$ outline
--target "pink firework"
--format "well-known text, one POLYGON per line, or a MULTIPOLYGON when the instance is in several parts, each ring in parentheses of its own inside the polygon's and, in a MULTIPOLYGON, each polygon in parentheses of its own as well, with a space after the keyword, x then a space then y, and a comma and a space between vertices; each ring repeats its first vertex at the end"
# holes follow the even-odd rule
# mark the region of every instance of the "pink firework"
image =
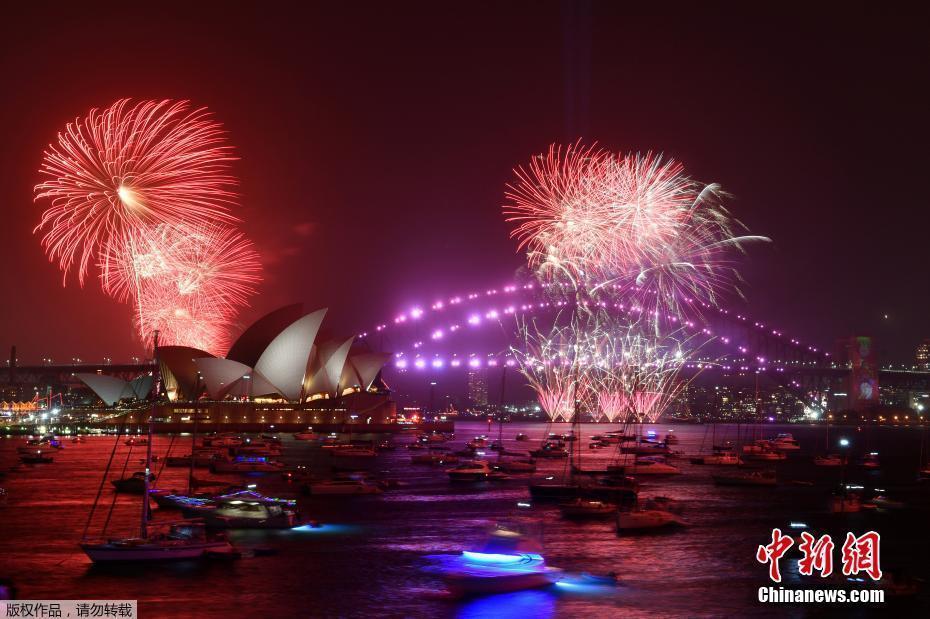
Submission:
POLYGON ((527 168, 516 168, 516 182, 508 187, 504 216, 515 225, 511 234, 527 252, 529 265, 547 281, 568 281, 574 289, 595 292, 606 287, 653 301, 648 305, 657 311, 677 313, 685 297, 713 303, 720 292, 731 287, 738 278, 730 255, 748 240, 759 240, 763 237, 734 236, 733 230, 740 226, 721 205, 719 186, 700 184, 686 176, 680 163, 652 154, 618 154, 578 144, 567 147, 551 146, 547 155, 534 158, 527 168))
POLYGON ((194 223, 200 225, 235 221, 228 208, 237 202, 236 183, 228 168, 233 156, 222 129, 203 108, 193 110, 187 101, 145 101, 132 105, 124 98, 103 110, 92 109, 85 118, 78 118, 58 134, 58 145, 48 145, 40 172, 48 178, 35 187, 36 200, 51 200, 35 231, 44 231, 42 242, 50 259, 57 261, 65 276, 75 267, 82 286, 90 264, 106 244, 121 245, 136 236, 141 227, 160 224, 179 225, 194 223))

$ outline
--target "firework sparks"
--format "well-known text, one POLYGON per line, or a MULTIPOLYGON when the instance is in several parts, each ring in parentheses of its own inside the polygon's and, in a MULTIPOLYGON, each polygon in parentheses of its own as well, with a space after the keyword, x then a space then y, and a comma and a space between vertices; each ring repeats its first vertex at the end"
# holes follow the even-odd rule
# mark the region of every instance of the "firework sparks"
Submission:
POLYGON ((232 226, 237 220, 229 210, 239 201, 229 163, 235 159, 221 127, 205 109, 193 109, 187 101, 144 101, 133 105, 124 98, 102 111, 96 109, 68 124, 55 145, 48 146, 40 171, 47 179, 35 187, 36 201, 51 201, 34 232, 43 232, 42 243, 50 260, 58 262, 65 282, 73 270, 82 286, 91 264, 97 263, 104 292, 134 305, 137 311, 135 322, 140 338, 147 343, 155 329, 161 330, 164 342, 190 345, 217 352, 227 344, 226 327, 260 282, 259 259, 250 242, 232 226))
POLYGON ((229 164, 234 158, 220 125, 211 120, 205 109, 192 109, 188 102, 146 101, 133 105, 124 98, 102 111, 94 109, 84 118, 77 119, 58 135, 58 145, 48 145, 40 172, 48 178, 36 187, 36 200, 51 200, 35 231, 44 231, 42 242, 50 259, 57 261, 65 276, 74 268, 82 285, 95 256, 105 244, 119 244, 131 239, 141 226, 158 224, 181 225, 235 221, 228 208, 236 203, 235 180, 229 171, 229 164))
POLYGON ((591 295, 609 287, 659 312, 680 313, 683 302, 689 299, 715 304, 720 293, 734 287, 738 277, 731 255, 746 243, 764 237, 738 236, 733 232, 742 226, 722 207, 723 193, 717 185, 703 185, 686 176, 680 163, 652 154, 622 155, 578 144, 564 148, 551 145, 547 155, 534 158, 528 167, 515 169, 516 181, 507 188, 506 220, 514 224, 511 234, 527 252, 529 266, 544 279, 554 282, 567 281, 573 291, 583 290, 591 295))

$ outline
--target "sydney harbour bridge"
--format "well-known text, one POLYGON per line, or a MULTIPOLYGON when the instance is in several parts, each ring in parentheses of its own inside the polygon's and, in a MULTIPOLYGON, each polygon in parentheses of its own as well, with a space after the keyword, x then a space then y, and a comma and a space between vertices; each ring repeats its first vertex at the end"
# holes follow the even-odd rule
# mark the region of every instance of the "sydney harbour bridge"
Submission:
MULTIPOLYGON (((766 384, 790 393, 815 411, 863 409, 879 403, 879 388, 927 392, 930 387, 930 372, 908 369, 882 368, 870 350, 861 358, 841 348, 831 352, 797 338, 764 320, 724 308, 704 305, 693 309, 681 323, 679 331, 688 342, 698 337, 702 348, 691 352, 681 371, 681 379, 691 382, 697 376, 718 386, 762 379, 766 384), (875 393, 858 393, 856 384, 863 372, 875 393)), ((504 285, 448 296, 400 310, 354 335, 355 341, 392 356, 382 371, 387 383, 418 381, 424 384, 437 377, 447 377, 479 369, 506 368, 514 365, 512 323, 560 311, 560 303, 545 298, 532 283, 504 285)), ((7 363, 0 367, 0 384, 7 392, 32 390, 39 406, 52 408, 56 393, 83 386, 77 374, 94 373, 129 380, 155 369, 154 361, 137 359, 127 362, 74 360, 70 363, 19 364, 14 348, 7 363)), ((631 310, 618 305, 610 310, 620 313, 631 310)), ((849 338, 846 347, 854 347, 858 338, 849 338)))

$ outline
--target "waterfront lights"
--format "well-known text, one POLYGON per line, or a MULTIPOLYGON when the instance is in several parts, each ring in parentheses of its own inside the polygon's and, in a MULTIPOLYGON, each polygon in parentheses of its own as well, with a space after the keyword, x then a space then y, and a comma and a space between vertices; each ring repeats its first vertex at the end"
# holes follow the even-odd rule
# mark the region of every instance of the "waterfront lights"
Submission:
POLYGON ((848 447, 850 443, 848 439, 846 438, 841 438, 839 441, 839 445, 842 447, 848 447))

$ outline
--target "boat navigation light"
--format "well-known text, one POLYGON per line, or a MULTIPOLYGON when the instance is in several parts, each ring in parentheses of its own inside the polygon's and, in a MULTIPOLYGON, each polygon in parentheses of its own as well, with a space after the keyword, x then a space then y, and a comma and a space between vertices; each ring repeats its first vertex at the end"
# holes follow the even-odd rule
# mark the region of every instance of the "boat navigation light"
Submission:
POLYGON ((808 525, 806 523, 800 522, 792 522, 794 521, 790 522, 790 527, 794 529, 806 529, 808 525))

